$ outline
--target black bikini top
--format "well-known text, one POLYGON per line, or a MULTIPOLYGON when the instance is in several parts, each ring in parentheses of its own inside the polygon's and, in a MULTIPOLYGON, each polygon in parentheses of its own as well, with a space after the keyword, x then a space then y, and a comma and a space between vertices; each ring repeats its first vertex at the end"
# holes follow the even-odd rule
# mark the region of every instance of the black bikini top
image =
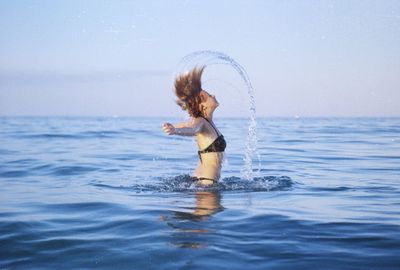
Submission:
MULTIPOLYGON (((226 142, 223 135, 221 133, 209 146, 202 150, 198 151, 199 157, 201 153, 216 152, 222 152, 225 150, 226 146, 226 142)), ((211 123, 208 119, 204 118, 214 129, 217 135, 218 135, 218 131, 216 129, 211 123)))

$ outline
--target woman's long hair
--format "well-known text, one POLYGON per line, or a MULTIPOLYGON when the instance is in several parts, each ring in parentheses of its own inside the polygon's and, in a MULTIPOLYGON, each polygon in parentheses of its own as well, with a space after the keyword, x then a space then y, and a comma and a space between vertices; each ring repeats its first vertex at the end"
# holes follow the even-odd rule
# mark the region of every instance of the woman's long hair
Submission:
POLYGON ((203 116, 203 114, 199 107, 201 102, 200 91, 202 90, 201 85, 201 79, 203 71, 205 66, 196 67, 190 71, 182 74, 178 76, 175 80, 175 93, 178 98, 176 102, 183 110, 187 110, 190 116, 194 117, 198 117, 203 116))

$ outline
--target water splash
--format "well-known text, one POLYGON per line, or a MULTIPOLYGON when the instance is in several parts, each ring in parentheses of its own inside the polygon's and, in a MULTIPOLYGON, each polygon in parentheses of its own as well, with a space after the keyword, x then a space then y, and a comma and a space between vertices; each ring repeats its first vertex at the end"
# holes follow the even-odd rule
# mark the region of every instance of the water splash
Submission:
POLYGON ((174 78, 181 73, 194 67, 194 65, 202 65, 206 66, 222 64, 223 65, 228 65, 234 68, 242 78, 246 85, 249 97, 249 105, 250 117, 248 123, 248 132, 246 142, 246 148, 243 160, 245 161, 245 165, 242 171, 242 178, 249 180, 253 179, 253 173, 252 158, 256 150, 257 146, 256 121, 256 107, 253 87, 245 69, 237 62, 229 56, 223 53, 215 51, 203 50, 205 51, 197 51, 189 54, 182 58, 182 59, 179 63, 175 73, 174 78))
POLYGON ((273 176, 255 177, 250 181, 237 177, 229 177, 222 179, 216 184, 209 187, 203 187, 197 186, 190 175, 178 175, 178 176, 167 178, 158 178, 158 181, 149 183, 140 183, 124 186, 113 186, 108 184, 98 183, 91 183, 91 185, 100 188, 114 189, 124 191, 140 193, 145 193, 184 192, 211 191, 228 192, 259 192, 282 191, 291 189, 295 183, 294 183, 290 177, 284 176, 273 176))

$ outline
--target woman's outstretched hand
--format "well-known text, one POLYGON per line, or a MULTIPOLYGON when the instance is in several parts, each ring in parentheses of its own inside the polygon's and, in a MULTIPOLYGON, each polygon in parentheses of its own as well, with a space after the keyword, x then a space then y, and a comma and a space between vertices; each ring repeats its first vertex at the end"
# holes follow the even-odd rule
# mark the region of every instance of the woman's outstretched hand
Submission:
POLYGON ((164 123, 163 126, 163 130, 166 134, 170 135, 174 135, 176 132, 175 128, 172 124, 168 123, 164 123))

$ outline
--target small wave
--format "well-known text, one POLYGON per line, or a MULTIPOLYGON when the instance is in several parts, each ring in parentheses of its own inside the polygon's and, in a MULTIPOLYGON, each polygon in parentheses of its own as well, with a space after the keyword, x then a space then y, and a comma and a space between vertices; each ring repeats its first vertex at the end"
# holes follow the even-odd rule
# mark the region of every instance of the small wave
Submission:
POLYGON ((6 149, 0 149, 0 154, 5 155, 17 154, 18 152, 18 151, 6 149))
MULTIPOLYGON (((347 186, 327 187, 317 187, 319 186, 313 187, 308 187, 308 190, 311 191, 321 193, 329 192, 327 193, 336 192, 365 192, 363 193, 368 192, 366 193, 372 192, 376 194, 378 192, 397 192, 397 190, 395 187, 387 186, 379 186, 371 184, 371 186, 347 186)), ((354 195, 352 196, 356 196, 360 197, 358 195, 354 195)))
POLYGON ((42 175, 63 176, 82 175, 90 172, 100 170, 101 168, 97 166, 85 165, 68 165, 58 166, 50 164, 42 164, 44 165, 39 165, 24 169, 8 169, 10 170, 5 169, 4 171, 0 169, 0 177, 11 178, 25 177, 35 175, 42 175))
POLYGON ((63 176, 78 175, 93 171, 98 170, 98 168, 96 167, 84 166, 73 165, 69 166, 58 166, 49 171, 51 175, 63 176))
POLYGON ((80 137, 89 138, 110 138, 117 137, 120 135, 122 135, 122 133, 118 131, 106 130, 101 130, 99 131, 90 131, 80 132, 79 135, 80 137))
POLYGON ((5 163, 9 164, 32 164, 38 161, 36 160, 38 159, 28 158, 24 158, 20 159, 12 160, 5 163))
POLYGON ((116 131, 103 130, 101 131, 85 131, 77 133, 51 133, 29 134, 20 134, 16 135, 16 137, 28 139, 73 139, 71 140, 78 139, 82 139, 103 138, 117 138, 123 134, 122 132, 116 131))
POLYGON ((251 180, 248 180, 237 177, 228 177, 221 180, 217 183, 208 187, 201 187, 196 184, 189 175, 180 175, 172 178, 161 178, 156 183, 144 184, 136 184, 129 186, 115 186, 99 183, 92 183, 91 185, 101 188, 120 189, 118 190, 133 191, 138 193, 147 192, 192 192, 208 190, 213 191, 222 191, 227 192, 231 191, 238 192, 257 192, 280 191, 289 190, 294 184, 290 177, 284 176, 272 176, 256 177, 251 180))
POLYGON ((342 186, 337 186, 339 187, 315 187, 309 188, 309 190, 317 192, 331 192, 350 191, 354 189, 354 188, 342 186))
POLYGON ((0 172, 0 177, 10 178, 19 177, 24 177, 30 174, 27 171, 23 170, 12 170, 10 171, 0 172))
POLYGON ((28 139, 80 139, 81 137, 77 135, 71 134, 65 134, 47 133, 43 133, 41 134, 25 134, 16 136, 16 137, 28 139))
POLYGON ((46 204, 38 203, 34 204, 30 204, 30 207, 36 208, 40 210, 44 210, 48 212, 73 212, 78 210, 81 211, 114 211, 124 209, 123 206, 115 203, 103 202, 78 202, 76 203, 60 203, 46 204))

